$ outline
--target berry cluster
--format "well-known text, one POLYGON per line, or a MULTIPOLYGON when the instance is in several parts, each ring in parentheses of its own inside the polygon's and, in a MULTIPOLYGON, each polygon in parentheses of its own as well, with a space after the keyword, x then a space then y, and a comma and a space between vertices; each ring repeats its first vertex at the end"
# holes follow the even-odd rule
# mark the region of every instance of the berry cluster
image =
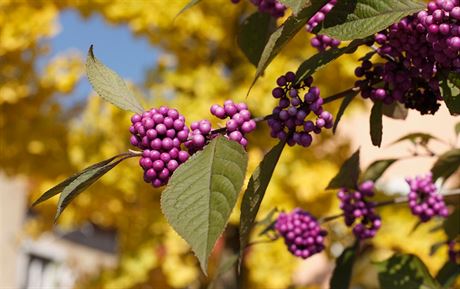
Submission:
POLYGON ((168 108, 164 105, 157 109, 154 108, 145 112, 141 115, 137 114, 133 115, 131 119, 132 124, 129 129, 132 135, 130 139, 131 144, 143 150, 142 156, 139 163, 144 170, 144 179, 147 183, 151 183, 155 187, 159 187, 166 184, 172 174, 177 168, 181 164, 187 160, 189 156, 188 152, 181 149, 181 144, 187 140, 189 134, 189 130, 185 123, 185 118, 179 114, 177 110, 168 108))
POLYGON ((387 104, 398 101, 404 104, 407 108, 416 109, 422 114, 434 114, 440 106, 438 100, 442 100, 437 73, 442 66, 438 60, 437 53, 432 43, 427 40, 431 38, 417 16, 409 16, 376 35, 374 39, 376 43, 380 45, 377 49, 379 55, 385 58, 389 61, 382 64, 374 64, 368 60, 364 60, 361 67, 355 69, 355 75, 366 79, 357 81, 356 86, 360 86, 363 98, 370 98, 375 101, 380 100, 387 104))
POLYGON ((408 196, 409 202, 409 206, 413 214, 419 217, 422 222, 426 222, 435 216, 448 217, 448 210, 444 202, 442 195, 439 194, 435 185, 432 180, 432 175, 433 174, 429 173, 425 176, 419 176, 415 178, 406 180, 410 187, 410 192, 408 196))
POLYGON ((311 215, 307 212, 300 209, 301 208, 296 208, 290 213, 281 213, 276 220, 275 229, 284 239, 288 249, 293 255, 305 259, 317 253, 321 252, 324 248, 324 238, 327 234, 327 232, 321 228, 316 218, 311 215))
MULTIPOLYGON (((221 119, 231 118, 226 123, 225 131, 227 131, 225 135, 228 139, 236 141, 246 148, 248 141, 245 137, 246 134, 251 132, 256 129, 256 122, 251 118, 251 114, 246 104, 242 103, 235 104, 232 100, 226 100, 222 106, 216 104, 212 105, 210 110, 213 115, 221 119)), ((207 120, 200 120, 202 121, 195 122, 191 124, 191 131, 189 136, 189 140, 185 142, 185 145, 191 154, 202 149, 209 141, 218 135, 218 133, 213 133, 211 123, 207 120)))
POLYGON ((420 31, 427 31, 426 40, 430 43, 434 53, 434 57, 438 64, 438 68, 452 69, 456 69, 460 68, 460 60, 459 56, 460 48, 460 0, 438 0, 429 2, 427 7, 427 11, 422 11, 418 13, 417 17, 420 23, 416 28, 420 31))
POLYGON ((268 121, 271 131, 272 137, 287 141, 288 145, 292 146, 298 144, 307 147, 311 145, 312 141, 311 132, 319 134, 323 128, 330 129, 333 125, 333 116, 322 108, 323 100, 320 96, 320 91, 318 87, 312 86, 313 78, 309 77, 301 82, 298 86, 294 84, 295 76, 294 72, 288 72, 277 79, 277 87, 272 91, 272 95, 279 100, 279 104, 273 110, 272 116, 268 121), (305 119, 312 111, 317 117, 315 122, 305 119), (302 101, 299 92, 307 88, 308 86, 308 91, 304 96, 302 101))
POLYGON ((377 215, 375 211, 375 203, 367 201, 366 198, 374 196, 374 183, 371 181, 366 181, 360 185, 358 190, 350 193, 347 189, 343 188, 338 192, 338 197, 341 202, 340 207, 344 213, 344 218, 347 226, 352 226, 358 218, 360 222, 353 227, 353 232, 356 237, 361 240, 374 237, 381 225, 381 221, 380 216, 377 215))
MULTIPOLYGON (((331 0, 325 5, 316 13, 310 18, 306 26, 307 31, 311 32, 315 27, 325 19, 326 14, 328 14, 337 3, 337 0, 331 0)), ((317 35, 311 39, 311 45, 321 51, 325 50, 329 47, 336 47, 340 45, 340 40, 334 39, 328 36, 324 35, 317 35)))
POLYGON ((226 100, 222 106, 216 104, 212 106, 210 110, 213 115, 221 119, 229 118, 226 123, 226 134, 229 139, 238 142, 243 146, 246 147, 248 143, 247 138, 246 140, 245 135, 255 130, 256 128, 256 122, 251 118, 251 114, 246 104, 242 103, 235 104, 232 100, 226 100))

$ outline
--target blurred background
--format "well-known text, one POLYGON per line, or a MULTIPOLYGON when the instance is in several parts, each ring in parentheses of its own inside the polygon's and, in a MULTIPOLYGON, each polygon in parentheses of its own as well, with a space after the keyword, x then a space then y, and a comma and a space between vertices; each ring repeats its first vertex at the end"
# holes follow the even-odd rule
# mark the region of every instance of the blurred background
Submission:
MULTIPOLYGON (((57 197, 30 210, 31 202, 53 185, 89 165, 129 149, 129 114, 102 101, 91 89, 85 74, 84 63, 88 48, 92 44, 99 59, 126 79, 146 108, 165 105, 177 108, 186 117, 187 123, 209 117, 209 106, 227 99, 247 102, 254 116, 268 115, 276 103, 270 93, 278 76, 290 70, 295 71, 300 62, 316 52, 309 45, 309 34, 302 30, 273 62, 246 98, 255 70, 237 47, 236 38, 241 21, 256 10, 247 0, 235 5, 229 0, 204 1, 178 17, 174 18, 187 1, 133 0, 0 0, 0 288, 205 288, 216 273, 216 268, 237 246, 238 204, 223 238, 218 243, 210 262, 209 278, 204 277, 186 243, 169 227, 160 211, 159 199, 161 192, 142 182, 142 170, 134 159, 124 162, 75 199, 55 226, 53 222, 57 197)), ((410 142, 389 146, 392 141, 410 132, 430 133, 446 141, 429 143, 431 150, 440 154, 458 143, 453 127, 460 119, 450 116, 443 105, 435 116, 421 116, 411 111, 407 121, 384 119, 383 148, 372 147, 369 135, 369 103, 356 100, 341 121, 337 134, 327 133, 317 136, 311 148, 288 148, 284 151, 259 213, 261 219, 272 209, 287 210, 300 206, 319 217, 339 213, 335 192, 323 190, 343 161, 360 146, 363 167, 378 159, 411 155, 413 147, 410 142)), ((290 255, 281 240, 250 247, 244 265, 244 288, 326 288, 336 258, 353 240, 348 229, 339 220, 325 225, 330 232, 327 251, 303 261, 290 255)), ((446 239, 442 232, 427 233, 435 224, 430 222, 411 232, 417 221, 404 206, 382 207, 383 226, 376 238, 368 242, 355 268, 354 288, 377 288, 377 279, 370 262, 386 258, 396 251, 415 253, 423 259, 432 272, 436 272, 447 259, 447 248, 443 247, 430 257, 430 245, 446 239)), ((344 56, 316 74, 314 84, 320 86, 323 98, 350 87, 354 84, 353 71, 365 49, 360 49, 356 54, 344 56)), ((434 160, 428 156, 403 160, 387 171, 377 186, 386 194, 403 194, 408 191, 403 178, 428 172, 434 160)), ((266 124, 262 124, 249 138, 249 174, 276 141, 271 139, 266 124)), ((235 283, 231 274, 214 284, 219 288, 231 288, 235 283)), ((333 103, 326 108, 335 114, 339 104, 333 103)), ((458 173, 450 182, 450 186, 459 186, 458 173)), ((252 240, 258 240, 257 231, 257 227, 252 240)))

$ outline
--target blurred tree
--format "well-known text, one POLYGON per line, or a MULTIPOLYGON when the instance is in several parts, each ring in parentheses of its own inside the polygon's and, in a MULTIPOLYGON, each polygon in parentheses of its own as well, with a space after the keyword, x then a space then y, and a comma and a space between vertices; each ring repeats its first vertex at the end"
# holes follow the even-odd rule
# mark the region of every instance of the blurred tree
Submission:
MULTIPOLYGON (((37 62, 48 50, 46 39, 55 35, 57 14, 65 9, 74 9, 86 17, 96 13, 102 15, 108 22, 118 25, 128 25, 134 34, 147 39, 162 51, 158 65, 149 71, 142 88, 150 93, 143 99, 145 107, 164 105, 178 108, 186 117, 187 123, 209 117, 209 106, 230 98, 236 101, 246 101, 256 116, 269 114, 276 101, 270 96, 276 77, 290 70, 295 70, 301 61, 316 52, 310 46, 308 33, 300 33, 276 59, 245 99, 255 70, 237 47, 236 40, 239 25, 244 18, 256 9, 247 3, 234 5, 228 0, 204 1, 173 20, 187 1, 135 1, 113 0, 83 1, 60 0, 24 1, 5 0, 0 3, 0 55, 4 61, 0 65, 0 94, 1 168, 10 174, 24 174, 31 182, 31 200, 35 198, 58 180, 90 164, 129 149, 129 115, 104 102, 95 95, 90 95, 82 111, 79 106, 63 107, 60 103, 62 95, 70 94, 83 73, 83 57, 79 55, 60 56, 47 64, 43 72, 37 68, 37 62)), ((187 246, 168 226, 160 211, 159 199, 161 190, 156 190, 143 182, 141 169, 133 159, 115 169, 75 200, 61 218, 60 226, 73 227, 87 221, 103 226, 115 228, 119 232, 120 249, 120 264, 115 270, 106 270, 86 281, 80 280, 78 287, 132 288, 153 283, 154 287, 197 288, 206 282, 187 246)), ((334 138, 329 135, 321 135, 310 149, 290 148, 284 152, 259 213, 260 218, 275 206, 283 211, 298 206, 303 207, 320 216, 338 211, 334 194, 323 190, 349 151, 347 140, 334 138)), ((284 251, 282 241, 276 243, 252 247, 246 260, 248 288, 287 288, 292 283, 292 275, 299 261, 284 251)), ((315 84, 321 87, 322 95, 326 96, 350 87, 354 81, 353 73, 357 57, 348 55, 315 75, 315 84)), ((276 143, 273 139, 267 142, 268 128, 263 123, 249 139, 250 172, 255 168, 267 150, 276 143)), ((28 232, 36 234, 51 227, 56 200, 37 206, 38 218, 26 224, 28 232)), ((374 241, 377 247, 393 248, 384 237, 395 232, 389 229, 374 241)), ((239 213, 236 209, 230 222, 237 226, 239 213)), ((344 232, 340 224, 332 224, 338 236, 344 232)), ((398 245, 401 250, 410 250, 408 241, 398 245)), ((218 263, 218 258, 213 258, 210 268, 211 274, 218 263)), ((419 254, 426 257, 428 249, 420 247, 419 254)), ((432 264, 432 270, 439 268, 440 261, 432 264)), ((336 111, 337 104, 330 104, 331 111, 336 111)), ((126 52, 126 57, 139 57, 126 52)), ((374 285, 375 279, 366 281, 374 285)), ((436 257, 443 261, 442 254, 436 257)))

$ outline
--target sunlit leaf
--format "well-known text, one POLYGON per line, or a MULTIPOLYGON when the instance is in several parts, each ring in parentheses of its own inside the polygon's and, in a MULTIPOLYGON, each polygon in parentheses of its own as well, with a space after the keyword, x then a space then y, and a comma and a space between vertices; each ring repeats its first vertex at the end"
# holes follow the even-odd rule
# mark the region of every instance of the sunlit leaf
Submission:
POLYGON ((87 75, 90 83, 95 91, 105 100, 111 103, 121 109, 137 113, 142 113, 144 110, 142 106, 127 86, 122 78, 115 72, 107 67, 94 56, 93 50, 93 46, 91 46, 88 53, 86 64, 87 75))
POLYGON ((421 2, 409 0, 357 0, 355 1, 339 1, 335 6, 326 16, 320 27, 318 33, 327 35, 340 40, 350 40, 364 38, 380 31, 397 22, 404 17, 425 9, 425 4, 421 2))

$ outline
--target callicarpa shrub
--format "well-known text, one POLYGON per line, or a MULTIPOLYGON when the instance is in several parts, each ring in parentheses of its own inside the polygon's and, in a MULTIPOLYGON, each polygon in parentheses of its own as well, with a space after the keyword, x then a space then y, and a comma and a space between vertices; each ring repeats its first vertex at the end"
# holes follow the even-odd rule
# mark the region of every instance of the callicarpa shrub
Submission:
MULTIPOLYGON (((377 271, 381 288, 452 288, 458 273, 458 249, 460 209, 454 198, 460 194, 460 188, 446 186, 446 180, 454 176, 460 165, 460 148, 453 145, 441 155, 431 152, 429 142, 439 138, 422 132, 409 134, 395 141, 411 143, 413 153, 397 158, 377 160, 361 171, 359 148, 344 162, 325 190, 338 197, 335 216, 313 216, 313 208, 276 208, 262 220, 256 221, 265 194, 270 194, 269 184, 285 146, 312 147, 314 137, 330 129, 335 132, 350 103, 359 101, 372 106, 370 114, 370 135, 372 144, 378 147, 382 144, 382 117, 404 120, 408 113, 435 114, 441 106, 446 106, 452 116, 460 114, 459 32, 460 2, 453 0, 436 0, 426 4, 415 0, 295 1, 266 1, 252 1, 258 8, 245 20, 243 15, 238 37, 241 50, 256 67, 256 73, 248 92, 255 86, 272 60, 304 26, 318 35, 311 43, 321 51, 299 62, 296 72, 288 71, 276 79, 276 86, 266 98, 276 98, 276 104, 266 115, 254 116, 247 104, 230 99, 210 107, 210 114, 223 122, 213 129, 211 120, 205 119, 189 123, 177 110, 164 105, 145 110, 120 77, 96 58, 91 47, 87 58, 87 74, 94 90, 103 98, 121 109, 135 113, 131 118, 130 143, 137 148, 92 165, 45 192, 33 205, 60 194, 56 219, 76 196, 121 162, 139 156, 144 180, 156 188, 164 187, 161 196, 162 212, 171 226, 191 246, 205 274, 213 247, 223 233, 232 211, 241 196, 239 236, 239 249, 229 261, 241 273, 247 248, 262 242, 272 242, 282 237, 290 254, 303 259, 325 252, 331 253, 329 246, 334 240, 329 228, 341 226, 339 221, 330 226, 324 225, 343 217, 346 227, 352 227, 348 245, 338 258, 330 283, 331 288, 350 288, 355 260, 368 261, 368 257, 360 259, 365 249, 369 251, 381 227, 392 223, 391 216, 382 220, 381 207, 398 206, 413 214, 418 223, 412 230, 424 225, 431 226, 431 231, 444 230, 446 238, 441 244, 427 244, 433 253, 440 247, 446 246, 445 263, 436 276, 431 276, 421 259, 414 255, 398 252, 386 260, 373 260, 367 265, 377 271), (313 85, 313 74, 333 60, 353 52, 361 63, 354 71, 357 78, 354 86, 329 96, 322 95, 319 87, 313 85), (398 195, 389 195, 378 181, 390 166, 396 166, 400 159, 421 157, 432 157, 433 165, 427 175, 411 178, 407 171, 407 182, 398 195), (274 138, 278 143, 267 152, 258 166, 245 182, 252 133, 259 129, 258 137, 268 141, 274 138), (328 104, 341 100, 339 110, 328 104), (417 284, 405 285, 406 280, 417 280, 417 284), (262 129, 265 121, 270 131, 262 129)), ((460 128, 457 124, 455 131, 458 137, 460 128)))

